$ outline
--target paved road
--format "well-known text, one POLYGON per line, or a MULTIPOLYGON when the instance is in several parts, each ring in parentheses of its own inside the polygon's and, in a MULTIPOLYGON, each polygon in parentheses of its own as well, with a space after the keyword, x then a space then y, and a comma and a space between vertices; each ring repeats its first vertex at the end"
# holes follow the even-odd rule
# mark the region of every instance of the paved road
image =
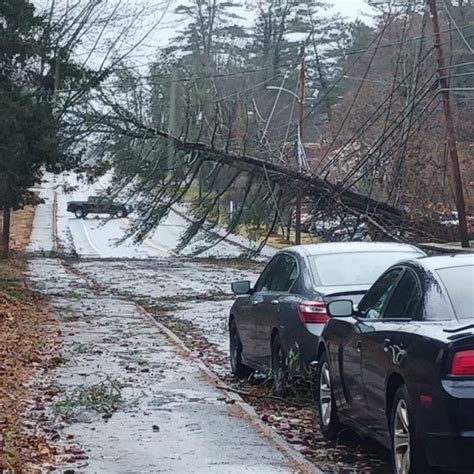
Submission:
POLYGON ((234 406, 226 403, 221 392, 204 380, 202 373, 195 363, 183 357, 139 310, 134 304, 103 291, 94 290, 87 280, 66 270, 58 259, 35 258, 30 262, 30 283, 52 298, 51 302, 63 333, 65 364, 56 370, 54 381, 65 391, 59 400, 69 400, 64 404, 68 421, 62 431, 63 435, 73 435, 75 440, 88 454, 87 462, 76 466, 80 471, 103 473, 174 472, 238 473, 242 472, 265 473, 294 472, 288 459, 258 433, 234 406), (74 404, 79 390, 93 390, 100 383, 108 389, 118 386, 121 399, 118 410, 110 419, 104 419, 101 414, 74 404))
MULTIPOLYGON (((75 176, 66 174, 57 177, 47 174, 43 183, 37 190, 46 202, 38 207, 34 223, 32 240, 29 250, 49 252, 55 249, 55 240, 52 235, 57 233, 57 241, 62 249, 74 252, 82 257, 103 258, 139 258, 143 259, 168 257, 175 255, 174 251, 189 222, 180 213, 172 212, 142 244, 135 244, 129 239, 123 240, 129 231, 133 215, 126 219, 110 219, 103 216, 89 216, 85 219, 76 219, 73 214, 66 212, 67 201, 76 200, 87 200, 88 196, 104 193, 111 178, 106 176, 94 185, 87 185, 77 180, 75 176), (75 191, 64 193, 65 187, 75 191)), ((253 243, 239 236, 233 235, 201 254, 202 257, 236 257, 244 253, 246 247, 256 247, 253 243)), ((210 245, 209 236, 201 231, 181 255, 191 255, 197 250, 210 245)), ((263 255, 270 256, 276 252, 268 247, 263 250, 263 255)), ((182 206, 179 210, 185 212, 182 206)))
MULTIPOLYGON (((52 180, 42 186, 41 193, 47 200, 37 211, 30 250, 49 252, 55 248, 53 237, 56 233, 62 248, 74 248, 79 255, 93 259, 66 266, 58 259, 37 257, 30 260, 30 284, 51 297, 51 303, 63 334, 65 364, 57 369, 51 382, 59 384, 64 391, 55 408, 62 407, 67 421, 62 430, 62 436, 73 435, 75 440, 88 454, 87 462, 74 466, 82 472, 119 473, 153 472, 262 473, 295 472, 294 464, 268 440, 260 435, 256 428, 206 380, 196 363, 180 354, 159 331, 152 321, 126 295, 181 299, 189 302, 202 295, 227 293, 231 280, 256 277, 253 272, 235 267, 225 271, 206 262, 178 260, 172 256, 173 245, 181 232, 178 217, 172 216, 152 237, 151 245, 113 244, 126 233, 126 223, 120 220, 108 221, 91 219, 80 221, 64 213, 65 201, 71 198, 62 193, 52 180), (95 390, 99 386, 121 393, 117 412, 109 419, 94 411, 74 402, 82 390, 95 390), (139 260, 104 260, 104 257, 132 257, 139 260), (54 196, 57 192, 58 211, 55 218, 54 196), (154 247, 155 241, 159 241, 160 249, 154 247)), ((213 317, 207 318, 205 307, 200 308, 200 320, 210 333, 215 326, 205 321, 214 320, 225 324, 228 301, 219 301, 213 317)), ((225 241, 215 249, 218 255, 235 256, 241 249, 225 241)), ((223 346, 225 327, 214 340, 223 346)), ((89 193, 83 189, 77 197, 81 199, 89 193)))

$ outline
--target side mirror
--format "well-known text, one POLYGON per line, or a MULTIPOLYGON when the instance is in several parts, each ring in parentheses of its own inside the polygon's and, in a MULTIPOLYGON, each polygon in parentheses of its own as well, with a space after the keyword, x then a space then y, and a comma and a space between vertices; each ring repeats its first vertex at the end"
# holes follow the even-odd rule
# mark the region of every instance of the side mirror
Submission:
POLYGON ((231 284, 231 288, 233 293, 237 295, 245 295, 250 293, 251 289, 251 285, 250 281, 239 281, 231 284))
POLYGON ((351 317, 354 313, 353 304, 351 300, 336 300, 328 303, 328 312, 331 317, 351 317))

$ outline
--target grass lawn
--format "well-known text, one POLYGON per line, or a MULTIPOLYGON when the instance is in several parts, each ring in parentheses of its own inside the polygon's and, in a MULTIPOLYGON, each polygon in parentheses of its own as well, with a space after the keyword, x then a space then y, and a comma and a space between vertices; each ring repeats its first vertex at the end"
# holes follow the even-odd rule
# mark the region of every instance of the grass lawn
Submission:
MULTIPOLYGON (((276 233, 271 234, 268 240, 267 244, 274 248, 281 249, 294 245, 295 239, 295 232, 293 229, 290 234, 290 242, 286 241, 286 236, 276 233)), ((246 226, 240 226, 236 229, 236 233, 246 238, 257 241, 262 239, 266 237, 266 233, 265 229, 250 228, 246 226)), ((312 236, 308 233, 302 233, 302 244, 307 244, 318 243, 320 240, 312 236)))

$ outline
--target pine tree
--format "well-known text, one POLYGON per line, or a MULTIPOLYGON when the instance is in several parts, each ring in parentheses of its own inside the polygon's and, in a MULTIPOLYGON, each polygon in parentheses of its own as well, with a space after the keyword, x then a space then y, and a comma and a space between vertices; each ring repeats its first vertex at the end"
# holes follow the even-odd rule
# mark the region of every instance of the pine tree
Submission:
MULTIPOLYGON (((55 54, 51 48, 52 38, 46 22, 36 11, 32 3, 27 0, 3 0, 0 4, 0 205, 4 211, 4 218, 8 218, 10 208, 17 209, 27 204, 36 203, 39 198, 29 190, 39 181, 43 169, 59 170, 70 158, 61 147, 61 136, 59 120, 54 113, 54 91, 61 81, 75 80, 80 75, 73 64, 68 61, 66 52, 57 47, 55 54), (66 71, 63 75, 57 73, 62 70, 66 71)), ((4 249, 4 255, 8 252, 7 244, 4 249)), ((8 228, 9 223, 5 222, 4 230, 8 228)), ((7 235, 4 242, 8 241, 7 235)))

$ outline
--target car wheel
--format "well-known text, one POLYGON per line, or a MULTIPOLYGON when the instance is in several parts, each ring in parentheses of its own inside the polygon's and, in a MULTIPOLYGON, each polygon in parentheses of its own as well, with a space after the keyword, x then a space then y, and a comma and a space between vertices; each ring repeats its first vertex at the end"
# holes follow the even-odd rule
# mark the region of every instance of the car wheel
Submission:
POLYGON ((75 214, 76 218, 80 219, 81 218, 85 218, 87 214, 84 209, 77 209, 75 212, 75 214))
POLYGON ((276 395, 284 396, 288 389, 288 381, 289 381, 287 360, 282 347, 279 335, 278 334, 273 338, 272 349, 272 364, 273 386, 273 390, 276 395))
POLYGON ((321 356, 318 363, 317 380, 317 391, 319 420, 320 428, 323 435, 326 439, 332 440, 336 439, 341 427, 338 416, 337 409, 333 392, 329 365, 326 353, 324 352, 321 356))
POLYGON ((234 319, 232 319, 230 323, 229 330, 230 356, 230 360, 231 370, 232 374, 238 377, 246 378, 253 373, 252 369, 242 363, 242 346, 238 332, 238 330, 234 319))
POLYGON ((406 386, 402 385, 396 392, 391 415, 392 455, 393 470, 395 474, 421 474, 427 472, 427 465, 425 459, 423 448, 417 437, 414 416, 408 391, 406 386))

